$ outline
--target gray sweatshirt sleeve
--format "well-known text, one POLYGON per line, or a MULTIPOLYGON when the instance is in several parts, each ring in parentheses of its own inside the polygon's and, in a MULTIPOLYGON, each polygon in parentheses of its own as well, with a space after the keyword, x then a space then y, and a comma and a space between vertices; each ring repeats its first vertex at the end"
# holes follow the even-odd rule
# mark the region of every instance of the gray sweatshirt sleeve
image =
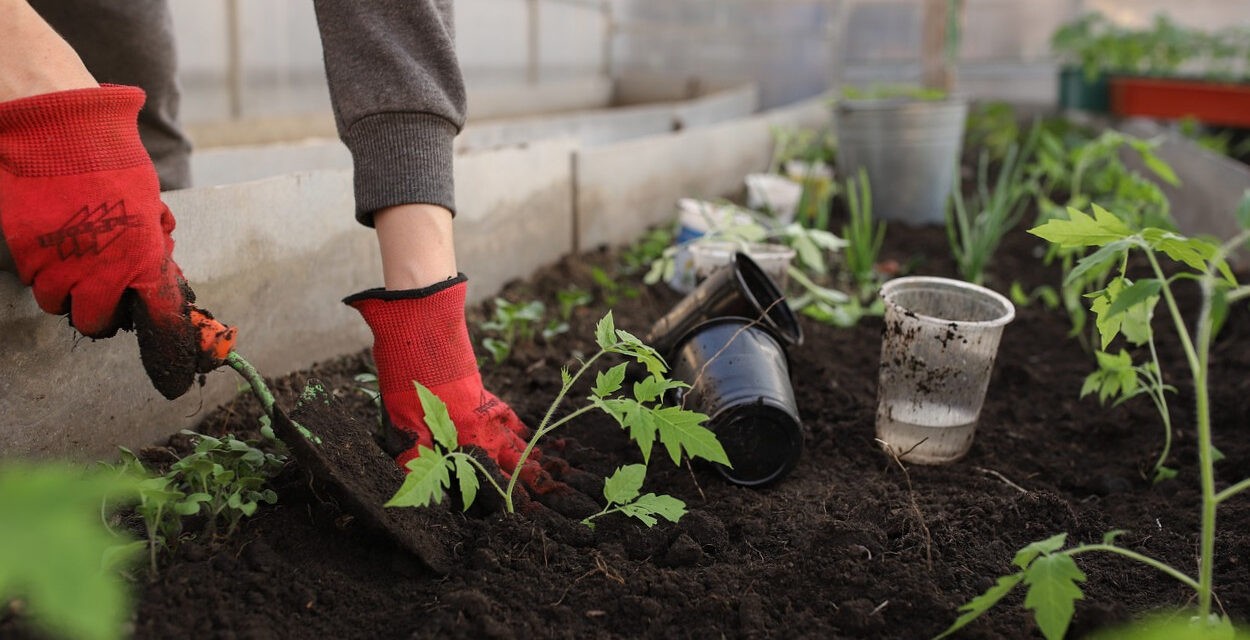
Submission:
POLYGON ((464 86, 455 52, 452 0, 318 0, 314 1, 323 48, 325 66, 339 135, 353 155, 357 219, 371 227, 374 212, 384 207, 412 203, 438 204, 454 211, 454 188, 452 166, 452 141, 464 123, 466 106, 464 86))

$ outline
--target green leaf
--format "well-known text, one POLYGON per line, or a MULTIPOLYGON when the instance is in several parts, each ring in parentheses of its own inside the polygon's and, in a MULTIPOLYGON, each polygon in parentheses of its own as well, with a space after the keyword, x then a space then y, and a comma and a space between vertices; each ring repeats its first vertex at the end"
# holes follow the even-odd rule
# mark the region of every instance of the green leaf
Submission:
POLYGON ((1031 563, 1025 573, 1024 581, 1029 587, 1024 604, 1025 608, 1034 610, 1036 622, 1047 640, 1061 640, 1065 635, 1073 614, 1075 600, 1082 599, 1083 595, 1078 583, 1086 580, 1086 576, 1077 566, 1071 556, 1062 554, 1043 554, 1031 563))
POLYGON ((499 364, 506 361, 511 352, 511 346, 508 342, 495 338, 488 337, 483 339, 482 344, 491 355, 494 363, 499 364))
POLYGON ((1205 272, 1208 260, 1213 259, 1218 252, 1218 246, 1211 242, 1198 238, 1188 238, 1169 231, 1152 228, 1143 231, 1143 237, 1152 249, 1162 252, 1173 260, 1180 262, 1199 272, 1205 272))
POLYGON ((661 442, 666 448, 674 464, 680 464, 682 450, 692 457, 697 457, 728 466, 731 464, 725 452, 713 432, 702 426, 709 416, 677 407, 664 407, 650 411, 661 442))
POLYGON ((1242 229, 1250 229, 1250 189, 1246 189, 1236 209, 1236 217, 1242 229))
MULTIPOLYGON (((666 495, 660 495, 649 493, 641 496, 631 504, 622 506, 622 512, 645 521, 641 514, 653 516, 660 516, 676 524, 686 512, 685 503, 679 499, 666 495)), ((655 521, 653 517, 648 526, 654 525, 655 521)))
POLYGON ((607 372, 598 372, 596 379, 596 383, 591 391, 596 397, 605 398, 620 389, 624 380, 627 364, 623 363, 610 368, 607 372))
POLYGON ((436 395, 422 384, 414 380, 413 383, 416 389, 425 417, 425 421, 431 431, 434 441, 448 451, 453 450, 458 446, 458 435, 456 427, 450 417, 446 404, 436 395))
POLYGON ((635 399, 641 403, 649 403, 661 398, 667 390, 678 388, 689 387, 684 382, 668 380, 656 375, 651 375, 636 383, 633 391, 635 399))
POLYGON ((1013 564, 1022 569, 1027 569, 1032 561, 1040 554, 1045 553, 1049 554, 1063 547, 1066 541, 1066 533, 1061 533, 1046 539, 1032 543, 1018 551, 1013 560, 1013 564))
POLYGON ((609 503, 622 504, 628 503, 637 498, 645 478, 646 466, 641 464, 633 464, 618 468, 614 474, 605 480, 604 489, 604 497, 609 503))
POLYGON ((616 344, 616 332, 612 313, 610 310, 597 324, 595 332, 596 341, 600 349, 607 350, 616 344))
POLYGON ((1093 246, 1101 246, 1133 235, 1132 231, 1118 218, 1096 204, 1092 206, 1094 214, 1092 217, 1075 208, 1068 207, 1069 220, 1053 219, 1028 231, 1030 233, 1063 247, 1071 248, 1093 246))
POLYGON ((1152 479, 1152 484, 1156 484, 1163 481, 1174 479, 1178 474, 1177 470, 1164 465, 1160 465, 1155 468, 1155 473, 1152 479))
POLYGON ((1172 167, 1160 158, 1148 148, 1142 146, 1134 145, 1139 153, 1141 158, 1146 166, 1159 177, 1172 186, 1180 186, 1180 181, 1172 167))
POLYGON ((602 399, 592 397, 590 402, 613 417, 624 428, 629 432, 629 437, 638 444, 644 462, 649 462, 649 457, 657 435, 658 428, 650 410, 635 400, 622 398, 602 399))
POLYGON ((1126 288, 1118 292, 1105 312, 1106 316, 1111 317, 1121 314, 1139 304, 1145 304, 1149 299, 1158 295, 1164 283, 1155 278, 1149 278, 1136 281, 1126 288))
POLYGON ((129 617, 130 590, 118 573, 102 570, 103 562, 113 566, 129 561, 140 547, 130 544, 130 539, 112 535, 100 520, 101 501, 132 500, 138 497, 138 480, 129 474, 87 473, 68 465, 7 461, 0 464, 0 556, 0 603, 19 597, 25 600, 32 624, 50 636, 103 640, 122 638, 124 621, 129 617))
POLYGON ((418 457, 409 461, 406 465, 409 471, 402 485, 395 495, 382 506, 386 507, 423 506, 440 503, 444 495, 444 489, 450 486, 450 470, 447 458, 430 449, 418 445, 418 457))
POLYGON ((1121 529, 1115 529, 1105 533, 1102 539, 1102 543, 1108 545, 1113 545, 1116 538, 1127 532, 1121 529))
POLYGON ((937 640, 948 637, 974 620, 991 608, 1014 588, 1024 578, 1024 573, 1020 572, 998 578, 997 582, 984 592, 959 608, 962 613, 951 626, 933 639, 937 640))
POLYGON ((467 454, 457 453, 453 457, 455 473, 457 478, 462 500, 463 510, 467 511, 475 500, 480 484, 475 467, 467 454))

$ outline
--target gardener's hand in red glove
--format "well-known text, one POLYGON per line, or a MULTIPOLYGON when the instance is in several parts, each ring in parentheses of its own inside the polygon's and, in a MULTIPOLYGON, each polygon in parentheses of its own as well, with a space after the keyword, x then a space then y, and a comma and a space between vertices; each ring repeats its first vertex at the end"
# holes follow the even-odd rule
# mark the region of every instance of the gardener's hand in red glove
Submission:
MULTIPOLYGON (((373 353, 386 416, 394 433, 404 439, 397 460, 401 468, 418 455, 418 446, 432 448, 432 438, 413 381, 426 386, 446 404, 451 420, 457 428, 459 444, 479 448, 508 475, 518 466, 529 431, 509 406, 484 389, 465 323, 466 278, 462 276, 423 289, 402 291, 375 289, 349 296, 345 302, 360 312, 374 333, 373 353)), ((520 483, 535 499, 571 517, 584 517, 598 510, 596 503, 561 480, 578 475, 559 459, 544 456, 537 446, 520 469, 520 483)))
POLYGON ((112 337, 119 328, 137 330, 144 367, 157 390, 170 399, 183 395, 198 373, 220 363, 201 356, 200 331, 190 317, 194 296, 172 259, 174 218, 160 199, 157 173, 139 138, 136 118, 146 96, 140 88, 106 85, 43 94, 0 103, 0 224, 22 282, 31 286, 38 305, 49 314, 68 314, 72 326, 88 338, 112 337))

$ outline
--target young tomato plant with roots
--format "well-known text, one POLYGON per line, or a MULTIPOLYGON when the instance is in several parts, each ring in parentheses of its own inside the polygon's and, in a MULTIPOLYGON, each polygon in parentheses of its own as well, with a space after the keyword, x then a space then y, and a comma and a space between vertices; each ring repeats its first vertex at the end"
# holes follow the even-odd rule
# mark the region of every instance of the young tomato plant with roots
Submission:
MULTIPOLYGON (((1155 227, 1134 231, 1127 223, 1095 204, 1091 215, 1070 208, 1067 220, 1054 219, 1029 231, 1063 249, 1096 249, 1077 263, 1068 278, 1079 278, 1088 272, 1105 272, 1108 287, 1093 294, 1097 326, 1105 345, 1122 332, 1129 314, 1147 312, 1160 299, 1164 304, 1188 364, 1193 383, 1202 500, 1197 578, 1160 561, 1114 543, 1119 531, 1109 532, 1099 544, 1083 544, 1066 548, 1066 534, 1060 534, 1029 545, 1017 553, 1013 562, 1021 571, 999 578, 995 585, 960 608, 962 615, 938 638, 949 636, 985 612, 1021 582, 1028 586, 1024 607, 1034 610, 1037 623, 1046 639, 1063 638, 1073 614, 1075 600, 1084 597, 1079 584, 1087 579, 1073 559, 1080 554, 1097 551, 1117 554, 1158 569, 1196 591, 1198 632, 1226 630, 1230 623, 1211 616, 1215 542, 1216 512, 1219 504, 1250 488, 1249 478, 1217 491, 1214 468, 1217 457, 1212 441, 1209 398, 1209 360, 1212 341, 1225 319, 1230 304, 1250 296, 1250 286, 1238 286, 1225 260, 1228 253, 1250 239, 1250 232, 1244 232, 1222 246, 1155 227), (1198 317, 1192 330, 1187 326, 1171 287, 1181 279, 1198 281, 1203 293, 1198 317), (1126 274, 1128 254, 1140 250, 1149 262, 1152 277, 1130 281, 1126 274), (1183 267, 1179 274, 1166 275, 1159 256, 1165 256, 1183 267)), ((1144 323, 1136 329, 1150 333, 1150 324, 1144 323)))
MULTIPOLYGON (((727 455, 713 433, 703 426, 708 416, 661 403, 667 391, 688 385, 665 378, 667 367, 658 353, 631 334, 615 328, 611 311, 596 326, 596 341, 600 350, 580 365, 576 372, 562 371, 563 386, 534 432, 514 469, 505 469, 511 479, 502 487, 478 460, 458 447, 456 430, 441 399, 414 381, 434 440, 434 450, 422 447, 418 456, 407 464, 409 472, 400 488, 385 507, 424 506, 441 502, 454 474, 458 482, 464 510, 470 508, 480 487, 477 471, 502 498, 507 512, 514 512, 514 498, 519 472, 540 439, 584 414, 597 409, 608 413, 628 432, 641 451, 644 462, 648 462, 657 439, 676 465, 684 455, 729 466, 727 455), (554 415, 574 385, 602 357, 611 353, 629 358, 646 368, 647 376, 633 386, 632 397, 621 394, 628 362, 598 372, 587 404, 557 419, 554 415)), ((610 507, 585 521, 616 511, 639 519, 649 526, 655 524, 657 515, 675 522, 684 512, 684 504, 675 498, 639 493, 646 465, 631 465, 619 470, 605 484, 605 495, 610 507)))

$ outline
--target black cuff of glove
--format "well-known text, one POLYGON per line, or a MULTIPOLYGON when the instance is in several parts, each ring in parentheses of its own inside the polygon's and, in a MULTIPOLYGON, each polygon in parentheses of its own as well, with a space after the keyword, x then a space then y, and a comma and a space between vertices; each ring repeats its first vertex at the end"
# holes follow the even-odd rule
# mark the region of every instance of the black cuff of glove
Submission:
POLYGON ((467 276, 463 273, 458 273, 456 277, 418 289, 396 290, 389 290, 381 287, 369 289, 348 296, 341 301, 348 305, 363 300, 405 300, 425 298, 460 284, 467 282, 467 276))

